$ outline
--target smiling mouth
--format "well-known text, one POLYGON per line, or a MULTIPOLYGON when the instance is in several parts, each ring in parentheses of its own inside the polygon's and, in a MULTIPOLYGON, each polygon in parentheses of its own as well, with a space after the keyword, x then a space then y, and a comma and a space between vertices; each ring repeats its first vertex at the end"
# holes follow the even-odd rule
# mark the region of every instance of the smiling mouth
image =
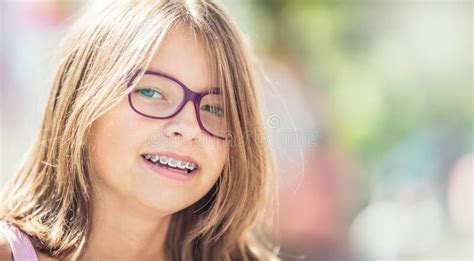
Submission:
POLYGON ((146 160, 155 165, 157 165, 168 169, 174 171, 184 174, 189 174, 195 172, 198 167, 197 163, 179 160, 178 160, 168 156, 153 154, 142 154, 141 156, 146 160))

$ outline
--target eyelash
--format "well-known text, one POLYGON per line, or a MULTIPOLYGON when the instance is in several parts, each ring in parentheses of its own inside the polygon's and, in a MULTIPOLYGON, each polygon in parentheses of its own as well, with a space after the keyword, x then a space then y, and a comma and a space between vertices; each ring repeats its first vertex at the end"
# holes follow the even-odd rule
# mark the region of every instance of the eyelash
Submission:
POLYGON ((222 116, 223 112, 223 109, 219 107, 214 105, 215 106, 211 105, 203 105, 205 106, 201 106, 201 109, 205 107, 206 108, 210 108, 218 110, 216 111, 218 112, 214 112, 208 111, 219 116, 222 116))
POLYGON ((158 94, 162 97, 160 98, 164 98, 164 96, 158 91, 151 88, 140 88, 135 91, 140 93, 140 94, 145 96, 149 98, 153 98, 154 94, 158 94), (155 93, 151 96, 147 95, 142 92, 144 91, 152 91, 155 93))
MULTIPOLYGON (((161 98, 166 100, 164 96, 159 91, 152 88, 140 88, 135 91, 148 98, 152 98, 155 99, 160 97, 157 97, 153 98, 154 95, 157 94, 161 96, 161 98), (153 92, 152 96, 142 93, 145 91, 151 91, 153 92)), ((218 106, 214 105, 206 104, 202 106, 201 105, 201 109, 207 112, 209 112, 220 117, 223 115, 223 109, 218 106)))

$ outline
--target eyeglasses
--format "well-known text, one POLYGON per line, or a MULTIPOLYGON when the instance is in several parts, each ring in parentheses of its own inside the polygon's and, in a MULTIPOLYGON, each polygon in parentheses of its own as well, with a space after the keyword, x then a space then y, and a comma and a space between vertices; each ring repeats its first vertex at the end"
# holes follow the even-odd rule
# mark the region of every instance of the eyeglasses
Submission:
MULTIPOLYGON (((158 119, 167 119, 173 117, 179 113, 188 101, 192 101, 194 105, 197 120, 200 128, 210 135, 217 138, 222 139, 226 139, 226 122, 224 114, 223 99, 219 89, 215 88, 205 92, 194 92, 181 82, 173 77, 161 72, 147 70, 134 86, 132 91, 128 94, 128 100, 131 107, 136 113, 149 118, 158 119)), ((128 89, 132 86, 140 71, 137 71, 131 78, 128 83, 128 89)))

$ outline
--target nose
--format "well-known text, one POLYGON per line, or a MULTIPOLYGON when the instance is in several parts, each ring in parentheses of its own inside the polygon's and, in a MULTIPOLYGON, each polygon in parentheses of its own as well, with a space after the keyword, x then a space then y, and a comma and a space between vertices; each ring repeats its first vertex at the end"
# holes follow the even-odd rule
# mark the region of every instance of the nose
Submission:
POLYGON ((166 124, 164 126, 164 134, 170 138, 174 137, 181 138, 187 141, 190 140, 196 140, 201 131, 196 115, 195 109, 194 105, 192 101, 188 101, 180 111, 173 117, 167 120, 166 124))

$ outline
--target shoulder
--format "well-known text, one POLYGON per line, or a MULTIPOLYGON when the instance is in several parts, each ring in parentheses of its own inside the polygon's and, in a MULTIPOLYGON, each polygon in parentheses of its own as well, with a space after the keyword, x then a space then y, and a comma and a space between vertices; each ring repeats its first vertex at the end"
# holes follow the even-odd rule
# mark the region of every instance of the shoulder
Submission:
POLYGON ((13 260, 12 255, 12 253, 10 249, 10 246, 7 240, 0 234, 0 260, 6 260, 11 261, 13 260))

